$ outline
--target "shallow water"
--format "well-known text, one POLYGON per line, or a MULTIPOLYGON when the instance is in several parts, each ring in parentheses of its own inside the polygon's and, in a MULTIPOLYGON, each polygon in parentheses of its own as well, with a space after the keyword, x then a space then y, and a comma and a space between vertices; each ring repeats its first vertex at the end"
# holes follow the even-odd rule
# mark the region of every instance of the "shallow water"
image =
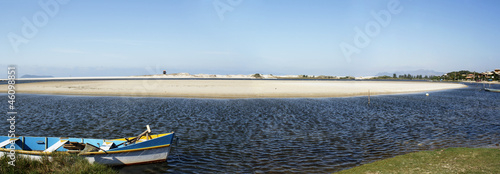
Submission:
MULTIPOLYGON (((410 152, 449 147, 475 147, 496 146, 500 140, 500 93, 480 91, 478 85, 472 85, 468 88, 433 92, 426 98, 425 93, 398 95, 372 96, 370 106, 366 97, 312 99, 197 99, 163 98, 105 97, 66 96, 19 94, 16 104, 19 112, 16 124, 17 135, 36 136, 53 136, 103 138, 116 138, 134 136, 144 131, 146 123, 150 125, 154 133, 161 133, 175 131, 180 139, 178 146, 173 150, 166 163, 160 163, 119 168, 122 173, 255 173, 272 172, 329 173, 410 152)), ((0 106, 0 112, 7 113, 6 94, 0 97, 6 99, 0 106)), ((7 134, 8 122, 3 120, 0 124, 7 134)))

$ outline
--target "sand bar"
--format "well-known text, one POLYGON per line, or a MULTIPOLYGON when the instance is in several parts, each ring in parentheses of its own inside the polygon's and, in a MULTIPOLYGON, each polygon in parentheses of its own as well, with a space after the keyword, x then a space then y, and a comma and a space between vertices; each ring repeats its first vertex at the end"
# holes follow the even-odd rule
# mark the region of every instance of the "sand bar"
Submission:
MULTIPOLYGON (((49 94, 74 95, 111 96, 130 96, 153 97, 171 97, 194 98, 310 98, 333 97, 343 97, 368 95, 368 90, 371 95, 389 94, 412 93, 433 91, 466 87, 465 85, 454 83, 424 82, 394 81, 320 81, 298 80, 98 80, 94 81, 59 81, 28 83, 16 84, 16 93, 49 94)), ((7 85, 0 85, 0 89, 6 94, 7 85)))

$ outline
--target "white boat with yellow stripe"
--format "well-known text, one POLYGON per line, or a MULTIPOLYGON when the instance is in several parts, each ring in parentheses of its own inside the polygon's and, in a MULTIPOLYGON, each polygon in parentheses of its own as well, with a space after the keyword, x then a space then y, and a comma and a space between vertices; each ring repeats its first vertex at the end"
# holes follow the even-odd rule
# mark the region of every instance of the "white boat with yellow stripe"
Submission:
POLYGON ((66 137, 34 137, 22 136, 14 137, 0 136, 0 156, 7 155, 16 154, 34 159, 39 159, 45 155, 50 155, 58 152, 76 154, 85 158, 91 163, 95 162, 112 166, 123 165, 129 165, 158 162, 163 162, 167 160, 175 134, 174 132, 154 135, 150 135, 151 131, 148 125, 147 130, 136 137, 113 139, 70 138, 66 137))

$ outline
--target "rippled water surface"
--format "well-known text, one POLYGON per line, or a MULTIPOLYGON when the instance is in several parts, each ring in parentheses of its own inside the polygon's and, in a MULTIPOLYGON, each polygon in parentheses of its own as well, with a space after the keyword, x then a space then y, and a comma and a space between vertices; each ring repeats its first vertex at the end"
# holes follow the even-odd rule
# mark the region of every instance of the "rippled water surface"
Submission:
MULTIPOLYGON (((119 168, 122 173, 250 173, 272 172, 329 173, 353 167, 358 165, 415 151, 449 147, 475 147, 496 146, 500 141, 500 93, 480 91, 477 86, 472 85, 468 88, 433 92, 427 98, 423 93, 402 95, 372 96, 370 106, 366 97, 314 99, 205 99, 105 97, 64 96, 19 94, 17 103, 19 114, 17 119, 16 130, 18 135, 35 136, 58 136, 104 138, 116 138, 134 136, 142 132, 147 124, 151 125, 154 134, 175 131, 180 139, 179 143, 168 158, 168 162, 119 168)), ((2 102, 0 110, 5 114, 7 106, 6 102, 2 102)), ((1 121, 0 126, 8 130, 8 121, 1 121)))

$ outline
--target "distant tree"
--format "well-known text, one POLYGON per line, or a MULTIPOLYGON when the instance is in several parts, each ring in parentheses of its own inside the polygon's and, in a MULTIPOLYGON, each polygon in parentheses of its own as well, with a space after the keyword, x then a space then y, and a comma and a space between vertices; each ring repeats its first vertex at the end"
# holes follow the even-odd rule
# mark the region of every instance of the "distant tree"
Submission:
POLYGON ((342 77, 339 79, 355 79, 355 77, 349 76, 344 76, 346 77, 342 77))
POLYGON ((262 75, 258 73, 255 74, 251 76, 254 76, 252 77, 258 78, 262 78, 262 75))
POLYGON ((333 79, 337 77, 333 76, 331 76, 321 75, 315 78, 322 79, 333 79))
POLYGON ((445 76, 430 76, 431 79, 434 80, 438 81, 445 78, 445 76))
POLYGON ((397 76, 394 72, 393 77, 393 78, 397 78, 397 76))
POLYGON ((376 79, 389 79, 392 77, 385 75, 384 76, 380 76, 376 79))

